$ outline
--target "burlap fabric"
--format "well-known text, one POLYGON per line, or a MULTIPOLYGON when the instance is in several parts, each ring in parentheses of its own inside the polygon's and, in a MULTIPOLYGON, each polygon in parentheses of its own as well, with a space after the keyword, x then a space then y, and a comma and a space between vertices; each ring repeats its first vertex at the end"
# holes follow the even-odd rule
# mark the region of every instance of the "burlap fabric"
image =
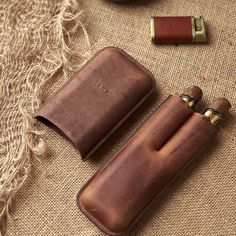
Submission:
MULTIPOLYGON (((218 97, 227 97, 233 105, 230 113, 219 127, 217 136, 190 165, 176 179, 157 199, 130 235, 235 235, 236 229, 236 158, 236 125, 235 121, 236 93, 236 71, 235 67, 236 47, 235 39, 236 35, 236 5, 235 1, 176 0, 138 1, 134 4, 118 5, 99 0, 87 0, 82 3, 87 15, 87 27, 93 47, 93 52, 107 45, 115 45, 124 49, 155 74, 157 85, 157 91, 129 118, 95 154, 90 161, 82 162, 80 157, 76 150, 62 138, 46 127, 42 126, 45 133, 44 138, 48 141, 49 150, 41 159, 41 163, 34 159, 32 170, 27 182, 15 197, 14 206, 12 212, 13 220, 8 222, 6 236, 21 235, 27 236, 36 235, 45 235, 49 236, 60 235, 104 235, 76 208, 75 197, 77 192, 100 166, 113 156, 113 155, 154 110, 157 105, 170 93, 180 92, 184 87, 194 84, 199 85, 204 91, 203 101, 198 105, 197 110, 202 111, 206 105, 218 97), (150 43, 149 30, 149 19, 150 15, 203 15, 207 22, 209 34, 209 45, 168 45, 155 46, 150 43)), ((53 83, 49 83, 44 91, 44 99, 64 83, 67 78, 59 75, 53 83)), ((84 44, 78 36, 78 45, 84 44)))
POLYGON ((51 80, 56 79, 56 74, 62 72, 65 78, 69 71, 73 71, 74 67, 72 62, 76 59, 76 66, 83 64, 86 57, 82 49, 73 50, 73 42, 72 38, 78 35, 85 35, 85 45, 89 46, 89 41, 87 36, 87 32, 81 20, 82 16, 81 4, 75 0, 48 1, 34 0, 30 0, 12 1, 4 0, 0 2, 0 115, 0 230, 5 217, 9 215, 9 207, 11 206, 12 198, 25 182, 30 170, 31 163, 30 158, 37 157, 45 151, 46 146, 35 124, 32 114, 39 105, 41 101, 41 94, 44 89, 44 85, 51 80))

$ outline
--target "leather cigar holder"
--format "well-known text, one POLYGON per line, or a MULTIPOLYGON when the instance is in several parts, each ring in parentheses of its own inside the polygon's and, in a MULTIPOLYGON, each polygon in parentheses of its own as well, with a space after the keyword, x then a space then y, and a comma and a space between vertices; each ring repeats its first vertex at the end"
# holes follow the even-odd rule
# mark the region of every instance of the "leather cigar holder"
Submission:
POLYGON ((35 115, 36 118, 54 129, 69 140, 77 149, 80 153, 83 159, 89 157, 107 138, 147 97, 151 92, 154 87, 154 79, 151 73, 121 49, 113 47, 107 47, 99 52, 68 82, 44 104, 39 109, 35 115))
POLYGON ((77 203, 82 212, 105 233, 111 235, 121 235, 127 232, 152 202, 158 194, 209 140, 214 134, 216 129, 212 124, 199 113, 194 113, 192 109, 179 97, 175 96, 170 96, 133 136, 119 152, 102 168, 95 174, 81 190, 78 194, 77 199, 77 203))

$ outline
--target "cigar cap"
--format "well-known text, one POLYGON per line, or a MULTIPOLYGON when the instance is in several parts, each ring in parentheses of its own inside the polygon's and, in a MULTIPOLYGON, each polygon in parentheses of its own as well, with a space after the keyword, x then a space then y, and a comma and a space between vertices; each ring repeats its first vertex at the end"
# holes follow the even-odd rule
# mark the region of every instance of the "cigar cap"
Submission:
POLYGON ((213 102, 209 107, 210 108, 217 112, 221 114, 224 114, 228 112, 231 107, 231 105, 229 101, 225 98, 219 98, 213 102))
POLYGON ((188 96, 196 102, 194 103, 196 103, 201 100, 203 93, 200 87, 196 86, 192 86, 187 88, 183 91, 183 94, 188 96))

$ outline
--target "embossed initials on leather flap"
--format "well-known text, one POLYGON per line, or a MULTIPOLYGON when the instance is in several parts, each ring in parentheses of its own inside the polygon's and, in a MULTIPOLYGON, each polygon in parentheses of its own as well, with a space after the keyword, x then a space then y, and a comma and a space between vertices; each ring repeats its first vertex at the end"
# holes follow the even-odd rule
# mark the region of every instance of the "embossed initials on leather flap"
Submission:
POLYGON ((104 93, 108 93, 109 89, 107 88, 106 87, 102 81, 96 80, 96 83, 95 84, 98 89, 104 93))

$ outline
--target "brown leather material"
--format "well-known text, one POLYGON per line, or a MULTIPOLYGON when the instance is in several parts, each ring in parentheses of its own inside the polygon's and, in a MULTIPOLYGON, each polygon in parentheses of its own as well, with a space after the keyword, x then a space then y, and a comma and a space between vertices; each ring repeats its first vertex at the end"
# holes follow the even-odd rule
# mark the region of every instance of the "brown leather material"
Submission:
POLYGON ((75 76, 44 104, 40 108, 34 116, 41 121, 52 127, 72 142, 79 151, 83 159, 89 157, 107 138, 147 97, 152 91, 154 87, 154 79, 151 73, 131 57, 122 50, 114 47, 109 47, 102 50, 93 57, 75 76))
POLYGON ((192 31, 192 17, 190 16, 184 16, 182 17, 154 17, 154 28, 155 40, 154 38, 155 43, 192 43, 193 38, 192 31))
POLYGON ((206 119, 201 114, 193 113, 192 109, 180 98, 176 96, 170 96, 162 105, 134 135, 127 143, 102 169, 97 172, 81 190, 78 194, 77 199, 77 204, 83 213, 105 233, 111 235, 120 235, 127 232, 152 202, 158 194, 210 139, 215 132, 215 127, 206 119))

